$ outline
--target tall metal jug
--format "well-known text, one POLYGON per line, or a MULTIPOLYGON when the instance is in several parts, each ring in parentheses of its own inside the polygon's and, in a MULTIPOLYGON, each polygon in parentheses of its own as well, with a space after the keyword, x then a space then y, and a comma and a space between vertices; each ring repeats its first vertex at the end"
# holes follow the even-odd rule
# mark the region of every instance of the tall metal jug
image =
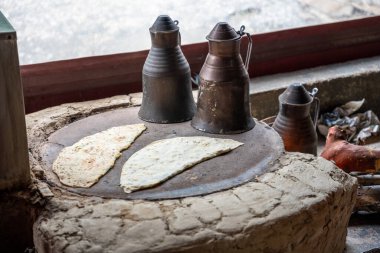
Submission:
POLYGON ((314 88, 310 94, 301 84, 291 84, 279 97, 279 102, 280 110, 273 124, 273 128, 277 131, 284 141, 285 151, 308 153, 316 155, 317 153, 317 141, 318 143, 316 128, 319 110, 319 100, 315 96, 319 89, 314 88), (311 106, 314 100, 315 102, 314 116, 312 121, 310 113, 311 106))
POLYGON ((180 36, 179 32, 178 21, 173 21, 168 15, 160 15, 149 30, 150 31, 152 46, 144 65, 142 74, 143 82, 143 96, 141 108, 138 114, 141 119, 149 122, 162 123, 170 123, 181 122, 189 120, 193 117, 195 110, 195 104, 192 92, 190 67, 180 48, 180 36))
POLYGON ((232 134, 244 132, 253 128, 255 124, 250 112, 249 93, 249 76, 247 70, 251 53, 252 43, 250 35, 247 34, 249 41, 245 65, 240 54, 240 44, 242 36, 245 35, 243 25, 238 33, 227 23, 221 22, 217 24, 206 38, 209 40, 209 53, 200 72, 199 78, 200 82, 198 95, 197 110, 191 124, 196 129, 210 133, 221 134, 232 134))

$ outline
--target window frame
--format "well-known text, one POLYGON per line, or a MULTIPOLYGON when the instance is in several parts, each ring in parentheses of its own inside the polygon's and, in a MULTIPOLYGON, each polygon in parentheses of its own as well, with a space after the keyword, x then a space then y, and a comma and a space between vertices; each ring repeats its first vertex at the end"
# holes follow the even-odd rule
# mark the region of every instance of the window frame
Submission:
MULTIPOLYGON (((249 67, 249 76, 254 77, 292 71, 372 56, 380 55, 380 16, 365 18, 326 24, 303 27, 252 35, 253 45, 252 55, 249 67)), ((116 95, 140 92, 142 88, 141 80, 142 76, 141 71, 149 50, 143 51, 97 56, 27 65, 21 66, 21 74, 23 83, 26 112, 28 113, 64 103, 83 101, 102 98, 116 95)), ((182 45, 182 50, 186 57, 193 73, 199 73, 208 52, 208 42, 182 45)), ((241 49, 243 60, 246 53, 247 39, 243 39, 241 49)))

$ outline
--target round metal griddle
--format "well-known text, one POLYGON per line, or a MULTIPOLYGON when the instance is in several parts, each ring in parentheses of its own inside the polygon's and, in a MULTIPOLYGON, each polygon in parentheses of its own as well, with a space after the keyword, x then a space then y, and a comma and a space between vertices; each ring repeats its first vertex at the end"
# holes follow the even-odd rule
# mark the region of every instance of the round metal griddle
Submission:
POLYGON ((270 167, 270 163, 277 159, 283 152, 283 144, 280 137, 272 128, 261 122, 256 122, 256 126, 251 130, 242 134, 226 135, 209 134, 196 130, 190 126, 190 122, 170 124, 155 124, 142 121, 137 117, 138 107, 120 109, 94 115, 70 124, 53 133, 40 151, 42 158, 42 165, 46 172, 48 182, 68 191, 84 195, 125 199, 148 199, 152 200, 178 198, 199 195, 203 195, 237 186, 253 179, 257 176, 267 172, 270 167), (132 154, 154 141, 161 139, 177 137, 178 136, 207 136, 217 138, 230 138, 245 144, 230 152, 196 165, 155 187, 126 194, 119 185, 122 166, 132 154), (144 123, 148 129, 126 150, 122 154, 113 167, 96 184, 89 188, 73 188, 61 184, 58 178, 52 171, 52 165, 59 153, 64 147, 72 145, 84 137, 107 129, 111 127, 138 123, 144 123))

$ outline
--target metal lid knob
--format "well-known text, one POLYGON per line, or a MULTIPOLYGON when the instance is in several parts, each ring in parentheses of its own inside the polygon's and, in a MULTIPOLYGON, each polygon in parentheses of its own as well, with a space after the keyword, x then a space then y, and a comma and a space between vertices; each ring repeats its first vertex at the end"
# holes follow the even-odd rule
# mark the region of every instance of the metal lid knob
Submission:
POLYGON ((156 20, 152 26, 149 30, 152 32, 162 32, 175 31, 179 30, 178 23, 177 19, 173 21, 168 15, 159 15, 156 20))
POLYGON ((279 98, 282 103, 297 105, 298 104, 307 104, 313 101, 313 96, 316 94, 311 94, 306 90, 302 84, 298 83, 293 83, 295 84, 292 84, 281 94, 279 98))
POLYGON ((238 39, 242 36, 240 34, 236 32, 234 28, 231 27, 228 23, 224 22, 220 22, 215 25, 215 26, 206 38, 207 39, 211 41, 215 41, 234 40, 238 39))

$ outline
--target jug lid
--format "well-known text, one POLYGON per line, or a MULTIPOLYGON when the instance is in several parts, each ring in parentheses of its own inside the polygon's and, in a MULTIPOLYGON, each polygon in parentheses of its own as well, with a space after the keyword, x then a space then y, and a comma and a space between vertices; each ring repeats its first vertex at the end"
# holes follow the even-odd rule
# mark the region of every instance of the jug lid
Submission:
POLYGON ((178 21, 177 20, 173 21, 168 15, 159 15, 156 20, 150 28, 149 30, 154 33, 155 32, 163 32, 174 31, 179 30, 178 23, 178 21))
POLYGON ((303 85, 298 83, 294 83, 289 86, 279 97, 281 103, 292 104, 307 104, 313 101, 313 96, 311 96, 309 92, 305 89, 303 85))
POLYGON ((211 41, 215 41, 234 40, 238 39, 242 36, 236 32, 234 28, 233 28, 226 22, 221 22, 217 23, 210 33, 205 38, 211 41))

